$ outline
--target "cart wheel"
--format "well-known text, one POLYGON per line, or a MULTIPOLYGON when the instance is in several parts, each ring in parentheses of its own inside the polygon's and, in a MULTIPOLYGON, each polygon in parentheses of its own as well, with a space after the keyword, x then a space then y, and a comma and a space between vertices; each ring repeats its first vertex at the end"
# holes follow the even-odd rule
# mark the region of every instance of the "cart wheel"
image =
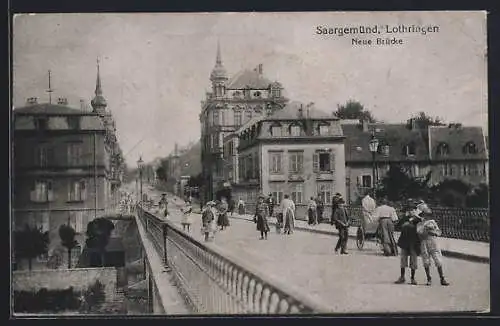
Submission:
POLYGON ((356 243, 359 250, 363 249, 365 239, 365 235, 363 230, 360 226, 357 231, 356 243))

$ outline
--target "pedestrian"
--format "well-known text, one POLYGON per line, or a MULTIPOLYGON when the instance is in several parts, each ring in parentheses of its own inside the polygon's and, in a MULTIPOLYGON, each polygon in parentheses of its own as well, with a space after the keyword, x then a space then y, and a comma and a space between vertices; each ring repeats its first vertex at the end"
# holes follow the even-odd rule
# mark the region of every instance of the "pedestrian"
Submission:
POLYGON ((218 207, 218 219, 217 224, 220 228, 220 230, 224 230, 225 227, 229 226, 229 219, 227 214, 228 212, 228 205, 227 200, 223 197, 219 203, 217 209, 218 207))
POLYGON ((441 285, 448 286, 449 284, 445 278, 443 271, 442 254, 439 246, 438 239, 441 235, 441 231, 437 223, 434 219, 427 219, 417 224, 417 232, 421 240, 421 255, 427 279, 427 284, 429 287, 432 283, 431 272, 430 274, 431 257, 439 273, 441 285))
POLYGON ((267 239, 267 234, 269 231, 269 227, 268 223, 267 218, 269 215, 269 207, 265 200, 265 196, 264 195, 260 195, 256 206, 255 218, 257 226, 257 230, 260 231, 261 236, 260 239, 263 240, 263 239, 267 239))
POLYGON ((161 196, 161 198, 158 205, 161 212, 162 210, 163 212, 164 217, 168 217, 168 201, 166 197, 166 193, 163 193, 161 196))
POLYGON ((375 200, 369 195, 373 192, 369 191, 368 190, 365 196, 362 200, 363 224, 364 222, 363 226, 366 231, 366 225, 375 222, 373 218, 373 215, 375 210, 377 206, 375 200))
POLYGON ((413 204, 415 208, 409 212, 406 219, 407 221, 402 224, 401 229, 401 233, 396 245, 400 248, 400 271, 401 273, 399 279, 394 283, 399 284, 405 283, 405 271, 408 266, 411 271, 411 284, 416 285, 418 284, 415 279, 415 274, 418 267, 418 256, 420 256, 421 248, 421 242, 416 230, 416 225, 421 221, 421 217, 419 216, 419 212, 413 204))
POLYGON ((394 223, 397 223, 398 217, 396 211, 393 207, 389 206, 389 202, 386 198, 382 198, 381 205, 374 210, 372 217, 374 220, 378 220, 378 235, 383 248, 384 256, 393 256, 397 255, 397 245, 394 236, 394 223))
POLYGON ((281 204, 281 210, 283 215, 283 219, 284 233, 289 235, 293 233, 294 232, 295 220, 295 206, 294 202, 290 199, 288 194, 285 194, 281 204))
POLYGON ((340 193, 336 193, 332 198, 332 205, 331 216, 330 221, 331 225, 334 225, 334 215, 335 211, 338 207, 338 202, 341 198, 342 200, 342 195, 340 193))
POLYGON ((323 221, 323 217, 324 205, 323 201, 319 196, 314 200, 316 201, 317 211, 317 222, 320 223, 323 221))
POLYGON ((348 232, 350 224, 350 221, 347 210, 345 207, 345 202, 343 198, 337 198, 337 208, 335 209, 334 216, 333 220, 339 234, 339 238, 335 247, 336 254, 340 248, 340 254, 348 254, 347 250, 348 232))
POLYGON ((186 228, 189 233, 190 231, 190 227, 192 222, 191 219, 192 208, 191 201, 187 200, 183 209, 182 208, 182 212, 183 214, 181 223, 185 232, 186 228))
POLYGON ((216 212, 214 206, 215 206, 215 202, 214 201, 210 201, 206 203, 206 207, 203 210, 201 216, 202 214, 202 226, 201 230, 203 235, 204 235, 204 239, 206 242, 212 239, 214 239, 215 235, 216 228, 215 223, 216 212))
POLYGON ((267 202, 269 209, 269 216, 272 217, 274 212, 274 207, 276 203, 276 202, 271 192, 268 197, 267 202))
POLYGON ((283 227, 283 213, 282 211, 278 211, 276 215, 276 223, 275 225, 276 229, 276 233, 279 234, 280 234, 283 227))
POLYGON ((238 214, 240 215, 244 215, 245 213, 245 204, 241 197, 240 196, 238 203, 238 214))
POLYGON ((228 203, 229 209, 229 211, 232 218, 233 214, 233 213, 235 209, 235 202, 233 198, 230 198, 228 203))
POLYGON ((310 199, 308 203, 308 223, 309 225, 313 225, 317 224, 317 218, 316 213, 317 215, 317 209, 316 202, 313 197, 310 197, 310 199))

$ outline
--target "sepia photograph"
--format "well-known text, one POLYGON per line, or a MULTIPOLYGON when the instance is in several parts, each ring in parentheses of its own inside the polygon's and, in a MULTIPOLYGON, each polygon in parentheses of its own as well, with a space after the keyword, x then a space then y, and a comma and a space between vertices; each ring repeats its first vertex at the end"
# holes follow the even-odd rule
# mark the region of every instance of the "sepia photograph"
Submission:
POLYGON ((65 13, 15 14, 12 21, 10 220, 11 318, 113 316, 293 315, 483 313, 490 312, 490 240, 487 39, 487 13, 483 11, 402 11, 394 12, 65 13))

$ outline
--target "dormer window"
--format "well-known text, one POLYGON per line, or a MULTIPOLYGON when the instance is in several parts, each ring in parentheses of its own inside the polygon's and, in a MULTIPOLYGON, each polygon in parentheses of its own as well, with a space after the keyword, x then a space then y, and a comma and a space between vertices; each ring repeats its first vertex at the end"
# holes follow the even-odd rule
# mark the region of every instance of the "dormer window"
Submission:
POLYGON ((259 106, 255 107, 255 112, 259 114, 261 114, 263 109, 262 106, 258 105, 259 106))
POLYGON ((450 154, 450 150, 448 144, 443 142, 438 145, 436 150, 436 154, 442 156, 446 156, 450 154))
POLYGON ((289 129, 290 136, 297 137, 301 135, 301 127, 298 125, 291 125, 289 129))
POLYGON ((270 92, 271 90, 271 97, 281 97, 281 90, 279 86, 279 84, 272 84, 271 87, 270 92))
POLYGON ((69 129, 75 130, 79 130, 80 128, 80 117, 78 116, 68 116, 67 119, 67 121, 69 129))
POLYGON ((277 125, 279 124, 271 126, 271 135, 274 137, 281 137, 282 135, 282 129, 281 125, 277 125))
POLYGON ((241 92, 239 91, 235 91, 233 94, 234 97, 236 98, 240 98, 241 96, 241 92))
POLYGON ((44 117, 39 117, 35 118, 35 128, 38 130, 46 130, 48 126, 48 118, 44 117))
POLYGON ((261 96, 261 92, 260 91, 256 91, 255 93, 254 91, 254 97, 260 98, 259 97, 261 96))
POLYGON ((471 141, 468 141, 463 148, 463 153, 466 154, 477 154, 478 150, 477 151, 477 147, 475 143, 471 141))
POLYGON ((403 152, 404 155, 409 156, 415 156, 416 154, 416 146, 414 142, 411 142, 405 146, 403 152))
POLYGON ((318 132, 320 136, 327 136, 329 133, 329 127, 330 126, 326 125, 323 124, 318 126, 318 132))

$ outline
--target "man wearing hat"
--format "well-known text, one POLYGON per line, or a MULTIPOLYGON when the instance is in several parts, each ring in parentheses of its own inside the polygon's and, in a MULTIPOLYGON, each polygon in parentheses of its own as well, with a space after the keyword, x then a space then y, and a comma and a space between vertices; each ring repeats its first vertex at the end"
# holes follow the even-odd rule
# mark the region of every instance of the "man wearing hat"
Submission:
POLYGON ((334 222, 339 234, 339 238, 335 247, 335 252, 338 252, 339 249, 341 249, 341 254, 348 254, 347 249, 346 251, 347 246, 348 234, 349 223, 350 223, 348 214, 346 209, 344 205, 345 201, 341 198, 337 198, 337 207, 335 210, 333 218, 334 222))
POLYGON ((339 199, 342 199, 342 195, 341 194, 337 192, 332 198, 332 203, 331 220, 330 218, 331 225, 335 225, 334 220, 334 215, 335 211, 338 207, 338 203, 339 199))
POLYGON ((399 284, 405 283, 405 271, 407 267, 410 267, 411 273, 411 285, 417 285, 415 278, 415 273, 418 267, 418 256, 420 256, 421 248, 421 242, 417 232, 416 225, 423 220, 419 215, 420 211, 416 209, 417 202, 412 205, 416 208, 409 212, 408 220, 401 226, 401 233, 397 243, 398 247, 400 247, 400 268, 401 274, 399 279, 394 283, 399 284))
POLYGON ((265 197, 264 195, 260 195, 256 206, 256 210, 254 218, 256 219, 257 226, 257 230, 260 231, 261 236, 260 240, 267 239, 267 233, 268 233, 270 229, 268 224, 267 217, 269 214, 269 209, 268 205, 265 201, 265 197))

